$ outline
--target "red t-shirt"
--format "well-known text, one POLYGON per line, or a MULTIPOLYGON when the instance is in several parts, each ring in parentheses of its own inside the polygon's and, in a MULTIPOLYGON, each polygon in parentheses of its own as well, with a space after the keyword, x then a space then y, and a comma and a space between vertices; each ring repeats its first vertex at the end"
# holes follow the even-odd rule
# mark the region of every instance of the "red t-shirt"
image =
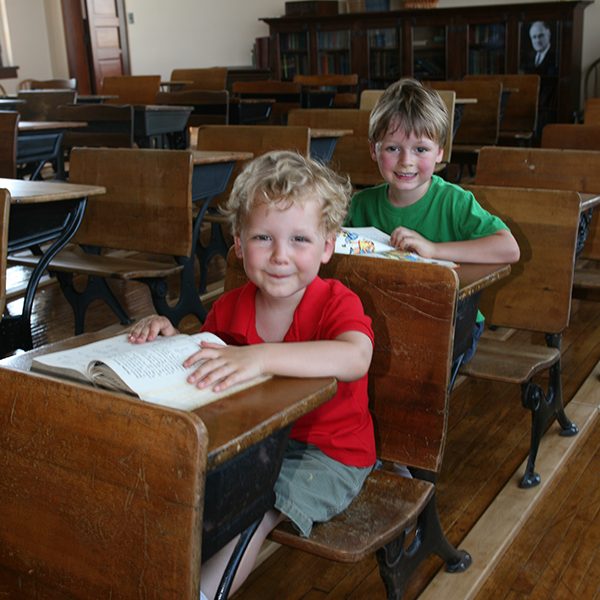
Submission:
MULTIPOLYGON (((376 457, 373 424, 368 407, 367 374, 353 382, 338 382, 337 394, 327 402, 296 421, 291 431, 290 438, 317 446, 322 452, 344 464, 359 467, 366 467, 374 464, 376 457)), ((370 318, 365 315, 360 299, 340 282, 333 279, 324 280, 318 277, 307 287, 302 299, 295 312, 292 323, 283 341, 288 342, 331 340, 348 331, 356 331, 366 334, 373 343, 374 337, 370 318)), ((213 305, 202 328, 219 336, 229 345, 246 345, 264 343, 258 334, 256 328, 255 297, 257 287, 249 283, 223 295, 213 305)))

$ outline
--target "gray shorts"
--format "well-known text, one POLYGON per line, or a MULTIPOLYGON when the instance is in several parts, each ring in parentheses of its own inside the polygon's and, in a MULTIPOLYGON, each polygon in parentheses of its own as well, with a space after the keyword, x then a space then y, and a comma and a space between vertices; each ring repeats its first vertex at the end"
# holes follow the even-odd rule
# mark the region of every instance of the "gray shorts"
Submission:
POLYGON ((314 446, 289 439, 280 473, 274 487, 276 497, 275 508, 288 517, 304 537, 309 537, 314 522, 324 522, 343 511, 359 493, 373 467, 359 468, 345 465, 329 457, 314 446))

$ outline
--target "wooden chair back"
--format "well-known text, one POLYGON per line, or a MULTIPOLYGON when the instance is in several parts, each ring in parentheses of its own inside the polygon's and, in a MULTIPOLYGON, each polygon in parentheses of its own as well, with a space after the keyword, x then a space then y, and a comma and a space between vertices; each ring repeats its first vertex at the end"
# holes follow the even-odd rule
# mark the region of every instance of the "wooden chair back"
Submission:
POLYGON ((17 170, 16 167, 16 161, 18 130, 19 113, 15 111, 0 111, 0 177, 7 178, 15 178, 17 170))
POLYGON ((158 92, 156 100, 157 104, 192 106, 193 110, 188 121, 188 127, 194 127, 209 124, 220 124, 227 125, 229 122, 229 93, 226 89, 216 90, 212 90, 191 89, 189 90, 166 92, 158 92))
POLYGON ((183 88, 185 90, 197 89, 210 90, 223 90, 227 89, 227 77, 228 71, 227 67, 210 67, 208 68, 187 68, 173 69, 171 73, 171 81, 190 81, 193 83, 186 83, 183 88))
MULTIPOLYGON (((447 395, 454 334, 454 318, 458 284, 458 279, 454 270, 436 265, 408 263, 390 260, 337 254, 320 269, 320 277, 339 279, 360 297, 365 311, 371 318, 375 337, 374 353, 369 372, 369 396, 375 423, 379 458, 436 472, 441 468, 448 415, 447 395)), ((226 290, 242 285, 247 281, 242 262, 230 251, 228 257, 225 285, 226 290)))
POLYGON ((556 123, 547 125, 542 129, 541 148, 588 150, 596 151, 600 150, 600 124, 594 125, 556 123))
POLYGON ((208 436, 205 426, 196 415, 143 402, 121 395, 26 372, 0 368, 0 385, 4 391, 0 398, 0 451, 4 484, 0 486, 0 511, 4 517, 0 533, 0 585, 7 597, 22 598, 107 598, 116 595, 123 598, 138 598, 141 589, 150 590, 155 597, 191 600, 199 597, 201 537, 208 436))
POLYGON ((132 147, 134 143, 134 114, 132 105, 84 104, 60 106, 57 110, 57 119, 64 121, 80 121, 87 122, 87 126, 65 131, 63 135, 63 146, 66 150, 76 146, 101 147, 132 147))
POLYGON ((300 108, 301 104, 301 100, 302 88, 301 84, 289 81, 269 80, 256 80, 254 81, 235 81, 232 85, 232 93, 241 99, 247 98, 252 99, 274 99, 275 103, 272 107, 270 118, 270 123, 274 125, 286 125, 289 111, 295 108, 300 108))
POLYGON ((31 79, 29 82, 29 89, 33 90, 44 89, 64 89, 77 90, 77 78, 71 78, 69 79, 61 79, 39 80, 31 79))
POLYGON ((513 132, 528 132, 532 134, 536 131, 538 110, 540 83, 540 76, 535 74, 496 74, 494 75, 467 75, 464 80, 498 81, 509 91, 500 126, 500 131, 513 132))
MULTIPOLYGON (((244 125, 212 126, 198 127, 196 149, 201 150, 224 151, 231 150, 252 152, 254 157, 273 150, 292 150, 308 156, 310 151, 310 142, 309 131, 308 127, 273 125, 244 125)), ((242 169, 245 163, 238 161, 230 178, 227 190, 215 198, 215 203, 218 204, 225 201, 229 194, 235 179, 242 169)))
POLYGON ((76 97, 76 91, 71 89, 32 89, 30 90, 22 90, 17 93, 19 99, 25 100, 25 104, 19 105, 18 108, 22 120, 39 121, 54 120, 58 120, 58 107, 75 103, 76 97))
POLYGON ((472 145, 497 144, 499 135, 500 107, 502 83, 494 81, 465 80, 461 81, 431 81, 426 84, 437 90, 452 90, 456 92, 456 98, 477 98, 477 104, 468 104, 464 106, 460 126, 455 134, 453 143, 457 145, 461 144, 472 145))
POLYGON ((0 320, 2 319, 6 305, 6 275, 8 247, 8 230, 10 207, 10 193, 5 189, 0 189, 0 320))
MULTIPOLYGON (((475 183, 485 185, 505 185, 569 191, 573 190, 582 193, 600 194, 600 152, 580 150, 537 148, 483 148, 480 152, 475 183)), ((588 237, 581 256, 600 260, 600 218, 595 214, 590 225, 588 237)))
POLYGON ((600 125, 600 97, 594 97, 586 99, 584 107, 584 125, 600 125))
POLYGON ((306 92, 310 92, 310 90, 325 90, 330 89, 336 92, 333 102, 333 107, 339 108, 343 107, 350 108, 358 108, 358 74, 353 73, 351 74, 322 74, 308 75, 296 74, 293 79, 294 82, 301 84, 306 92))
POLYGON ((114 104, 149 105, 156 104, 156 97, 160 89, 160 81, 161 79, 159 75, 122 75, 120 76, 108 76, 103 79, 100 93, 102 94, 118 96, 117 98, 105 100, 109 104, 114 104))
MULTIPOLYGON (((442 163, 449 163, 451 159, 453 136, 453 127, 454 121, 456 93, 451 90, 437 90, 440 96, 445 103, 449 118, 449 125, 447 138, 444 147, 444 151, 442 163)), ((359 109, 371 111, 374 107, 378 100, 385 90, 380 90, 370 89, 361 91, 359 109)))
POLYGON ((466 187, 472 191, 480 204, 491 213, 500 217, 509 227, 518 242, 521 252, 521 260, 511 268, 511 274, 499 283, 483 290, 480 302, 480 308, 489 323, 498 326, 548 333, 560 333, 569 325, 576 245, 580 210, 580 196, 574 191, 473 185, 466 187))
POLYGON ((369 111, 357 109, 297 109, 290 112, 288 118, 289 125, 301 125, 313 128, 338 129, 352 130, 354 134, 341 137, 337 142, 333 155, 330 166, 339 172, 349 174, 353 186, 368 186, 375 185, 383 181, 376 163, 371 159, 368 139, 369 117, 369 111))
POLYGON ((192 153, 188 151, 149 149, 73 148, 70 161, 70 182, 105 186, 106 194, 89 198, 83 220, 73 239, 77 243, 103 247, 174 256, 188 256, 191 251, 192 222, 191 187, 193 167, 192 153))

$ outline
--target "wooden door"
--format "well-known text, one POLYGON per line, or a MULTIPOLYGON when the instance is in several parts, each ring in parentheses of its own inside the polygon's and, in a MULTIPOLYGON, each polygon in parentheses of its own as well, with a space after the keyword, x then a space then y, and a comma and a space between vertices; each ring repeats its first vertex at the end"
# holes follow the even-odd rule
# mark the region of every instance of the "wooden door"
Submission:
POLYGON ((106 76, 129 74, 129 64, 126 30, 124 20, 125 10, 123 0, 86 0, 87 14, 94 84, 97 91, 101 89, 102 79, 106 76))

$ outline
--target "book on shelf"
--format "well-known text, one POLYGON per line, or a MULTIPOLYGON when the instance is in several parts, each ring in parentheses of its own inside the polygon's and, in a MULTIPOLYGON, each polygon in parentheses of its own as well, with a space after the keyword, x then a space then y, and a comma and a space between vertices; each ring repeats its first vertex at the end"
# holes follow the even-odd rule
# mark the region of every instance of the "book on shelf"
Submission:
POLYGON ((390 236, 374 227, 343 227, 336 237, 335 252, 341 254, 348 254, 370 256, 410 262, 417 262, 435 264, 453 268, 458 267, 457 263, 450 261, 423 257, 415 253, 400 250, 391 245, 390 236))
POLYGON ((262 376, 234 386, 218 393, 209 388, 199 389, 185 380, 197 365, 186 369, 182 363, 197 350, 201 341, 224 344, 220 338, 210 333, 202 332, 194 335, 180 334, 166 337, 160 336, 153 341, 140 344, 131 344, 126 333, 120 335, 77 347, 38 356, 33 359, 31 369, 37 372, 70 379, 102 388, 127 393, 145 401, 183 410, 191 410, 266 380, 269 376, 262 376))

